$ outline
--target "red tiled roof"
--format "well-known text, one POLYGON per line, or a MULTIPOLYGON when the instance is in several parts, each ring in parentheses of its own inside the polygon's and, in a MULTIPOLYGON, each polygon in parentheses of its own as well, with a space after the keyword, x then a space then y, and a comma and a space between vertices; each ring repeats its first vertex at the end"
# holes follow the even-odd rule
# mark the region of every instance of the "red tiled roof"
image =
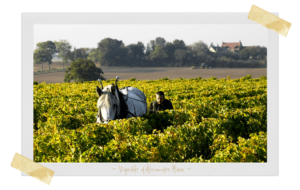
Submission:
POLYGON ((240 47, 240 43, 239 42, 227 43, 222 42, 221 48, 222 47, 226 47, 227 46, 231 48, 232 49, 236 48, 234 46, 240 47))

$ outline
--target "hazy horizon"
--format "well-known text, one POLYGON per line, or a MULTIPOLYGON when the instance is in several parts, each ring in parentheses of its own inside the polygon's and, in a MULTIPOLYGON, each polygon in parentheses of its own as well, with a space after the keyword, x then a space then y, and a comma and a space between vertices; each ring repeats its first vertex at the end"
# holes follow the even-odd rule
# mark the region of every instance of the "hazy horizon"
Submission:
POLYGON ((130 25, 126 24, 108 25, 34 25, 34 50, 38 42, 51 41, 58 41, 62 39, 69 41, 73 48, 96 48, 98 42, 105 38, 110 38, 120 40, 125 44, 123 45, 135 44, 139 41, 143 43, 146 47, 149 42, 157 37, 162 37, 168 42, 172 42, 176 39, 183 40, 187 46, 197 42, 202 41, 210 46, 211 42, 215 45, 220 45, 224 42, 237 42, 241 41, 243 46, 255 46, 255 45, 267 47, 267 28, 264 27, 258 24, 254 24, 248 25, 244 24, 234 25, 225 24, 187 25, 152 25, 148 24, 142 25, 130 25))

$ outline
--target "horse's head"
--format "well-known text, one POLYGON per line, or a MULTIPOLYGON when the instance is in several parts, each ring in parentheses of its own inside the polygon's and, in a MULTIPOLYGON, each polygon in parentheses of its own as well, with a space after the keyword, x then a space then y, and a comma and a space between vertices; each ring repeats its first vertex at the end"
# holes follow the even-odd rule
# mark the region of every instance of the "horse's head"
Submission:
POLYGON ((112 85, 108 85, 103 88, 101 84, 101 88, 100 89, 97 85, 96 91, 99 98, 98 97, 97 106, 98 110, 97 119, 96 123, 107 123, 111 120, 113 120, 117 119, 120 114, 120 110, 118 93, 115 85, 113 83, 112 85))

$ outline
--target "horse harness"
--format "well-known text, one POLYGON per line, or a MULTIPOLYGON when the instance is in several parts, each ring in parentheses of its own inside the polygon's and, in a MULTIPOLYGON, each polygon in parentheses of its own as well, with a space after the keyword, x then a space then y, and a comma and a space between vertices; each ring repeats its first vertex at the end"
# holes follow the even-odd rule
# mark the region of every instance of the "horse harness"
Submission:
MULTIPOLYGON (((99 106, 98 111, 97 118, 99 118, 102 123, 112 121, 110 120, 104 120, 104 118, 102 116, 101 112, 101 108, 103 104, 103 103, 99 106)), ((129 97, 128 97, 128 93, 125 94, 127 95, 125 95, 120 91, 117 89, 124 98, 125 96, 125 104, 126 104, 128 100, 129 99, 127 98, 131 99, 145 103, 147 102, 139 100, 138 100, 134 98, 130 97, 129 97)), ((115 104, 113 105, 117 107, 116 112, 117 119, 120 119, 118 114, 118 110, 119 108, 121 112, 121 108, 117 105, 115 104)), ((126 112, 129 113, 135 117, 136 117, 136 115, 129 111, 128 108, 128 106, 126 112)), ((127 89, 129 87, 124 87, 127 92, 127 89)), ((119 98, 120 100, 120 97, 119 98)), ((134 108, 135 110, 135 107, 134 108)))
MULTIPOLYGON (((102 118, 101 108, 103 104, 103 103, 99 106, 98 111, 97 118, 99 118, 102 123, 112 121, 110 120, 104 120, 103 116, 102 118)), ((113 105, 117 107, 116 112, 116 116, 118 114, 118 110, 119 106, 118 106, 115 104, 113 105)))

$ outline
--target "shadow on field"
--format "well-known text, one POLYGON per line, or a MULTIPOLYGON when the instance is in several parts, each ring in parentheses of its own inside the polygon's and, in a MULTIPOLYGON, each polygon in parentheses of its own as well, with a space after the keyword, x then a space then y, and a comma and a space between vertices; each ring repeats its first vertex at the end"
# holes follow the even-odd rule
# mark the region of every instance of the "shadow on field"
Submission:
POLYGON ((187 121, 188 121, 190 116, 189 115, 185 113, 181 113, 177 111, 165 112, 167 111, 160 111, 158 112, 144 115, 143 118, 147 119, 148 121, 148 125, 149 123, 152 127, 151 133, 153 133, 153 130, 164 132, 164 130, 168 128, 169 126, 173 126, 175 127, 183 124, 187 121))

